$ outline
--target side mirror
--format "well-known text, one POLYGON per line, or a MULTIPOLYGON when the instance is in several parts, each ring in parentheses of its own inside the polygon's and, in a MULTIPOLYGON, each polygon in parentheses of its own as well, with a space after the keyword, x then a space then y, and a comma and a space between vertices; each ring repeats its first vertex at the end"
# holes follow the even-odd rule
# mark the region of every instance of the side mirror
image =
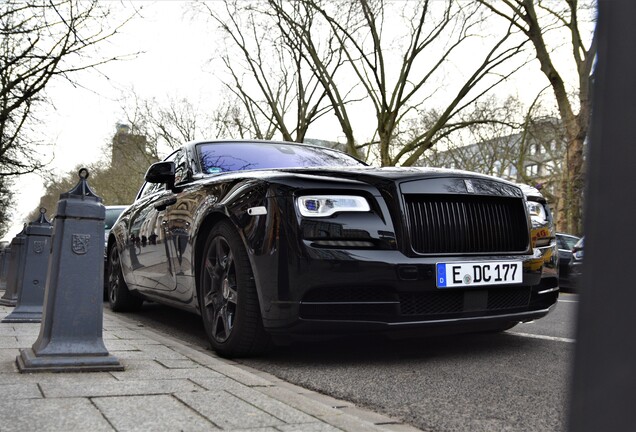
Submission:
POLYGON ((175 178, 175 164, 172 160, 167 162, 158 162, 151 165, 147 171, 145 176, 145 180, 150 183, 165 183, 167 188, 171 190, 174 186, 175 178))

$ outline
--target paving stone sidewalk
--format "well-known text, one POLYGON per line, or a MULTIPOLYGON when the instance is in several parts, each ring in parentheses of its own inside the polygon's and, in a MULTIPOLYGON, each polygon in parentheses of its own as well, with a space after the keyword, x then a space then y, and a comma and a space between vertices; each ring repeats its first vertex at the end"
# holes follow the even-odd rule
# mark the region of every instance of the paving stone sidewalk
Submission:
MULTIPOLYGON (((19 374, 15 362, 20 348, 28 348, 36 341, 41 324, 17 323, 0 323, 0 431, 200 431, 217 430, 279 432, 302 431, 382 431, 411 432, 417 429, 345 402, 285 382, 273 376, 215 356, 212 352, 190 346, 146 327, 127 316, 113 314, 105 309, 103 338, 108 350, 125 365, 124 372, 74 373, 41 373, 19 374)), ((13 309, 0 305, 0 321, 13 309)))

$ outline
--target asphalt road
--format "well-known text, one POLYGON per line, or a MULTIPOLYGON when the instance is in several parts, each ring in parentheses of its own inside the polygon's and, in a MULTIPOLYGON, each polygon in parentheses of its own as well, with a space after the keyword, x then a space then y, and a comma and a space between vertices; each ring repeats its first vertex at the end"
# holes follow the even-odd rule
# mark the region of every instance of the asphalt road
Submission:
MULTIPOLYGON (((557 306, 551 314, 539 321, 519 325, 505 333, 464 335, 393 341, 382 338, 351 338, 327 342, 298 343, 278 349, 263 358, 240 360, 244 364, 273 374, 289 382, 357 404, 402 420, 425 431, 560 431, 566 428, 568 388, 573 358, 577 295, 562 294, 557 306)), ((208 346, 199 317, 155 304, 145 304, 141 312, 133 315, 148 326, 202 347, 208 346)))

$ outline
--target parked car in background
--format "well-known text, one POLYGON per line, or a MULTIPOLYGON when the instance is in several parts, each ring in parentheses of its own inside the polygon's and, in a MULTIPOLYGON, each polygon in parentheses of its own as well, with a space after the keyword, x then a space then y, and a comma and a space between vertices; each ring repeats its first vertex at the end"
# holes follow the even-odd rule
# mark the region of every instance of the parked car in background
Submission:
POLYGON ((568 234, 558 233, 556 235, 559 259, 559 283, 561 290, 568 291, 573 289, 570 279, 570 264, 572 257, 572 250, 575 245, 580 239, 580 237, 568 234))
POLYGON ((364 332, 428 331, 443 329, 448 332, 501 331, 546 315, 558 300, 556 244, 545 226, 531 224, 530 209, 539 212, 518 186, 504 180, 465 171, 430 168, 372 167, 342 152, 316 146, 284 142, 254 141, 190 142, 147 170, 144 183, 134 203, 123 212, 108 236, 108 290, 110 307, 115 311, 135 310, 147 299, 200 314, 212 347, 222 356, 246 356, 263 352, 273 339, 364 332), (135 246, 138 238, 147 239, 145 247, 135 246))
POLYGON ((583 262, 584 237, 582 237, 574 246, 572 250, 572 258, 569 264, 569 273, 570 283, 573 289, 573 290, 577 290, 580 286, 582 276, 583 262))
POLYGON ((105 247, 107 246, 108 236, 112 227, 115 223, 120 215, 128 206, 124 205, 114 205, 112 206, 105 206, 105 216, 104 225, 105 233, 104 237, 105 243, 105 247))

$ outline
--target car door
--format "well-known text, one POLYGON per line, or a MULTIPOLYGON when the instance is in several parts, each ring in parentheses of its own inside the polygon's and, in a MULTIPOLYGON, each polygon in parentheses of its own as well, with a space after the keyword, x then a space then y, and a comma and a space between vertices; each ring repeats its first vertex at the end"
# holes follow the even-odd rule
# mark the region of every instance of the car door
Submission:
POLYGON ((163 224, 163 233, 166 239, 166 249, 169 265, 172 270, 175 286, 174 298, 186 303, 190 302, 193 296, 194 278, 194 266, 192 262, 193 228, 193 213, 198 204, 201 197, 192 189, 198 189, 191 184, 194 160, 186 149, 175 156, 175 184, 181 191, 172 197, 173 203, 166 208, 163 224))
MULTIPOLYGON (((129 251, 133 270, 139 290, 162 296, 172 296, 176 287, 175 275, 176 271, 171 260, 172 237, 167 227, 167 210, 175 200, 175 195, 173 191, 165 188, 165 185, 158 185, 148 196, 142 197, 142 201, 131 215, 129 235, 129 251)), ((170 155, 166 160, 173 160, 180 156, 181 150, 170 155)))

